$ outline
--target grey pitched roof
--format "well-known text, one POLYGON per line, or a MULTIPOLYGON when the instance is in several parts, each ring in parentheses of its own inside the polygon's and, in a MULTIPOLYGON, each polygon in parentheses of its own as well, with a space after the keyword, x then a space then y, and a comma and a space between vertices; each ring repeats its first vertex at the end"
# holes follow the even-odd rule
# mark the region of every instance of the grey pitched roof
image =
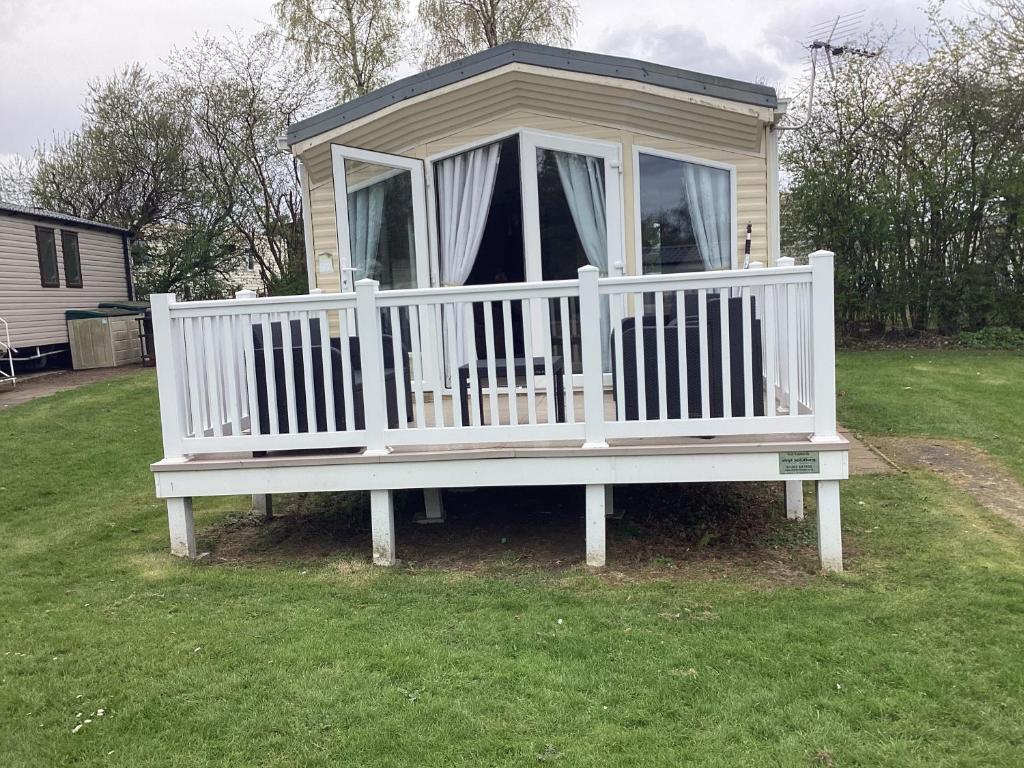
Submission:
POLYGON ((36 207, 28 206, 0 201, 0 214, 4 213, 16 216, 46 221, 54 223, 72 225, 78 227, 112 232, 125 235, 131 235, 130 230, 101 222, 94 221, 36 207))
POLYGON ((761 107, 775 108, 778 102, 775 90, 767 86, 704 74, 627 58, 519 42, 509 42, 442 66, 400 80, 350 101, 290 125, 287 134, 287 142, 291 145, 346 124, 408 99, 494 70, 512 63, 528 64, 564 71, 614 77, 761 107))

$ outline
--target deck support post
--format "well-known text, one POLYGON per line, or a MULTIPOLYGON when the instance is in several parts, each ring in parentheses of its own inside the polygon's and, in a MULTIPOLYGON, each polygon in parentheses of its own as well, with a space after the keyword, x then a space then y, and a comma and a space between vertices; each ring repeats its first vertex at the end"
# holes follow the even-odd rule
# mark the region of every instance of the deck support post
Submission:
POLYGON ((371 521, 373 556, 373 564, 379 566, 391 566, 395 564, 395 544, 393 490, 370 490, 371 512, 371 521))
POLYGON ((604 567, 606 563, 606 502, 612 485, 598 484, 587 484, 586 489, 586 564, 591 567, 604 567))
POLYGON ((251 504, 251 514, 262 516, 265 520, 269 520, 273 518, 273 503, 271 494, 253 494, 251 504))
POLYGON ((843 568, 839 480, 818 480, 817 485, 817 527, 819 558, 822 570, 832 572, 841 572, 843 568))
POLYGON ((604 484, 604 494, 605 514, 606 518, 621 518, 621 514, 617 515, 614 505, 614 485, 610 484, 604 484))
POLYGON ((197 550, 194 531, 194 521, 192 505, 192 499, 188 497, 166 498, 171 552, 174 556, 193 558, 197 557, 197 550))
POLYGON ((424 504, 424 516, 416 520, 417 523, 424 524, 437 524, 445 522, 445 512, 441 495, 441 490, 437 488, 423 488, 424 504))
POLYGON ((790 520, 804 520, 803 486, 802 481, 796 480, 785 480, 785 495, 786 517, 790 520))

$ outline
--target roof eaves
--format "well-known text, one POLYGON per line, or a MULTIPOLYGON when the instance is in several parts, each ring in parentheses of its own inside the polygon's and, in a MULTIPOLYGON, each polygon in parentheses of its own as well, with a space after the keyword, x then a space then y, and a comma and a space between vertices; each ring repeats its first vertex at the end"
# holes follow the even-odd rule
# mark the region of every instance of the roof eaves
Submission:
POLYGON ((468 57, 403 79, 289 126, 287 134, 288 144, 293 145, 401 102, 514 63, 533 65, 557 70, 618 78, 760 107, 775 108, 778 102, 775 90, 767 86, 708 75, 632 59, 517 42, 511 42, 481 52, 468 57))
POLYGON ((132 231, 121 227, 30 206, 0 202, 0 213, 16 217, 25 218, 87 229, 99 230, 128 236, 132 236, 132 231))

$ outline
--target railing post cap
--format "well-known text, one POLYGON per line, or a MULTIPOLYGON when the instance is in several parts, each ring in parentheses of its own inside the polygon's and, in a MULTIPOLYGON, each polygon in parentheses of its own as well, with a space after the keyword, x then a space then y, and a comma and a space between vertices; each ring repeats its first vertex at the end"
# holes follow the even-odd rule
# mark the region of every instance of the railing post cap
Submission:
POLYGON ((592 265, 586 265, 578 268, 578 274, 591 273, 598 273, 599 275, 600 270, 596 266, 592 265))
POLYGON ((812 263, 817 260, 829 259, 833 259, 835 257, 835 253, 831 251, 825 250, 817 250, 809 255, 809 259, 812 263))
POLYGON ((237 291, 236 290, 235 297, 237 299, 257 298, 257 294, 254 290, 248 289, 245 289, 237 291))
POLYGON ((764 263, 758 260, 754 260, 749 263, 748 269, 762 269, 766 266, 764 263))
POLYGON ((782 267, 790 267, 795 266, 795 259, 792 257, 788 257, 784 256, 777 259, 777 266, 782 267))
POLYGON ((356 287, 371 287, 375 288, 379 286, 379 281, 369 278, 364 278, 355 282, 356 287))
POLYGON ((309 295, 320 295, 324 293, 323 289, 319 288, 311 288, 308 292, 309 295))

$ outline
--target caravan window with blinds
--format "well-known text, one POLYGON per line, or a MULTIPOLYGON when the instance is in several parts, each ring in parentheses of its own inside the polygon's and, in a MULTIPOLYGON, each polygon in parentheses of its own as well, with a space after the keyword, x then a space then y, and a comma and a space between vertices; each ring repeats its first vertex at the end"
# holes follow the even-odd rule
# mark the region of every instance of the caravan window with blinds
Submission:
POLYGON ((643 274, 672 273, 731 269, 734 257, 734 172, 727 168, 695 162, 667 155, 641 151, 637 154, 639 240, 643 274))
POLYGON ((52 228, 36 227, 35 231, 41 283, 41 287, 59 287, 60 285, 54 230, 52 228))
POLYGON ((65 286, 73 288, 83 288, 81 265, 78 236, 75 232, 62 231, 61 236, 65 281, 65 286))

